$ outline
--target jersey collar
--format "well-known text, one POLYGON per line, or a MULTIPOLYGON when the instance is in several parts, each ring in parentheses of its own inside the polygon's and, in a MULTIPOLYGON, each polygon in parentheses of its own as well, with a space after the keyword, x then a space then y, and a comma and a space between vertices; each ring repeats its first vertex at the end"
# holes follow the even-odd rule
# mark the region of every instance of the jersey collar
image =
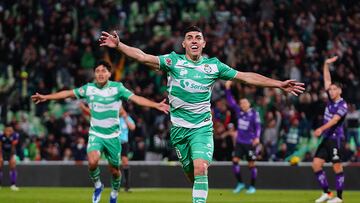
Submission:
POLYGON ((196 65, 202 63, 203 62, 203 58, 205 57, 201 56, 200 57, 198 61, 194 61, 190 59, 187 58, 186 53, 184 56, 185 60, 191 63, 196 65))
POLYGON ((102 89, 106 88, 110 85, 110 81, 108 80, 106 84, 103 86, 102 87, 96 83, 95 84, 96 87, 100 89, 102 89))

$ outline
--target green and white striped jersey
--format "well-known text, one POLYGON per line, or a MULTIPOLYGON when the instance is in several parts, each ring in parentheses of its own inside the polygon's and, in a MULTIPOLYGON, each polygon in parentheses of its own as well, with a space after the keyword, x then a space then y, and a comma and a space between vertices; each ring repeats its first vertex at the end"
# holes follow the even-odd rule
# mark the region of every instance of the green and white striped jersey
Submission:
POLYGON ((171 122, 174 126, 188 128, 200 128, 200 127, 212 124, 210 104, 211 94, 214 84, 217 79, 221 79, 228 80, 233 79, 238 72, 221 62, 216 58, 208 58, 202 57, 199 62, 195 63, 193 61, 189 60, 184 56, 173 52, 169 54, 158 56, 159 60, 160 70, 166 71, 168 75, 168 86, 171 122))
POLYGON ((91 114, 90 127, 89 134, 97 136, 103 138, 111 138, 118 137, 120 133, 119 118, 119 110, 122 104, 122 100, 127 100, 134 94, 122 85, 120 82, 108 81, 106 85, 102 88, 97 86, 96 83, 88 83, 81 87, 72 90, 77 98, 85 98, 89 106, 91 114))

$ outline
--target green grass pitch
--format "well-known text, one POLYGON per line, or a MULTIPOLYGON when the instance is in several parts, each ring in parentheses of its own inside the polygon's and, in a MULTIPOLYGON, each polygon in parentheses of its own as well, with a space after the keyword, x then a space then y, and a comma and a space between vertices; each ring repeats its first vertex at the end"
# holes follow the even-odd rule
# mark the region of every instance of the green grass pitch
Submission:
MULTIPOLYGON (((12 191, 7 187, 2 187, 0 190, 0 202, 3 203, 87 203, 91 202, 92 188, 63 188, 50 187, 46 188, 40 187, 23 187, 17 192, 12 191)), ((320 194, 320 190, 259 190, 254 194, 248 195, 243 192, 239 194, 233 194, 231 190, 227 189, 210 189, 207 203, 235 203, 239 202, 244 203, 296 203, 302 203, 313 202, 320 194)), ((185 189, 161 189, 157 188, 141 189, 135 189, 130 193, 120 192, 118 202, 121 203, 191 203, 191 188, 185 189)), ((344 202, 349 203, 356 203, 360 202, 360 191, 344 191, 344 202)), ((109 197, 110 189, 106 188, 103 192, 101 202, 104 203, 109 201, 109 197)))

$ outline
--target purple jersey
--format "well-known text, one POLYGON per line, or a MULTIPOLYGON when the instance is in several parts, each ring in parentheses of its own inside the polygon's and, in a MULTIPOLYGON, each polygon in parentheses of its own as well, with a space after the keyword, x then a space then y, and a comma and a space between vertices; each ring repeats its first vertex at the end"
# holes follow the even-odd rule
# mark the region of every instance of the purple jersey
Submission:
POLYGON ((242 111, 241 109, 236 103, 230 91, 231 90, 226 90, 226 94, 227 100, 231 108, 235 111, 238 123, 237 132, 237 136, 236 141, 237 143, 248 144, 252 144, 253 140, 260 137, 261 128, 260 121, 259 113, 253 109, 250 109, 246 112, 242 111))
POLYGON ((2 150, 5 151, 11 151, 12 143, 17 142, 19 139, 19 134, 17 133, 13 133, 8 137, 4 135, 6 134, 0 134, 0 141, 2 146, 2 150))
POLYGON ((346 102, 345 102, 342 98, 335 102, 334 102, 330 100, 327 104, 324 114, 324 119, 323 124, 325 124, 331 120, 336 114, 340 116, 341 118, 338 123, 323 132, 323 136, 326 138, 339 139, 343 139, 345 138, 344 134, 344 130, 343 127, 345 118, 348 110, 346 102))

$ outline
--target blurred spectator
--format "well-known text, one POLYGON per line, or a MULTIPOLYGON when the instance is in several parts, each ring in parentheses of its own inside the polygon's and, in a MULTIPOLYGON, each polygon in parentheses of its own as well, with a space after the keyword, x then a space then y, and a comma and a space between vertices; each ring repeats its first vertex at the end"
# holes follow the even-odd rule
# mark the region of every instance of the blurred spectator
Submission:
POLYGON ((276 111, 268 111, 265 116, 265 127, 263 132, 262 143, 263 141, 265 148, 267 156, 268 155, 267 159, 274 159, 277 151, 279 135, 279 129, 281 122, 281 117, 280 112, 276 111))
POLYGON ((295 117, 293 117, 290 122, 291 122, 291 125, 287 133, 286 134, 284 139, 286 144, 287 152, 286 157, 287 157, 293 154, 297 148, 300 140, 299 129, 299 120, 295 117))
MULTIPOLYGON (((86 160, 87 156, 87 152, 85 140, 83 137, 78 137, 76 143, 77 144, 73 146, 72 153, 75 161, 82 161, 86 160)), ((65 148, 68 149, 70 148, 65 148)), ((70 153, 69 151, 68 153, 70 153)))
POLYGON ((349 110, 347 114, 345 119, 346 139, 347 142, 350 143, 352 138, 354 139, 356 147, 359 152, 360 148, 360 140, 359 129, 360 115, 360 111, 356 110, 356 108, 355 104, 349 104, 349 110))

